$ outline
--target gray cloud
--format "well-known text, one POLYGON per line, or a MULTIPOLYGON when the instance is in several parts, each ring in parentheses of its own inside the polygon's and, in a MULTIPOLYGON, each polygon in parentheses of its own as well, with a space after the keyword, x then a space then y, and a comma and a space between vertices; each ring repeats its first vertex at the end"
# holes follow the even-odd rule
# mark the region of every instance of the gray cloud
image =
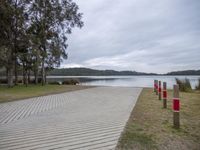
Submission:
POLYGON ((200 67, 200 16, 200 0, 139 0, 87 0, 74 0, 80 6, 80 11, 84 13, 83 19, 86 25, 81 30, 75 29, 69 39, 69 46, 68 50, 69 54, 69 59, 63 63, 62 67, 89 67, 99 69, 133 70, 148 72, 157 72, 162 73, 174 70, 191 69, 199 69, 200 67))

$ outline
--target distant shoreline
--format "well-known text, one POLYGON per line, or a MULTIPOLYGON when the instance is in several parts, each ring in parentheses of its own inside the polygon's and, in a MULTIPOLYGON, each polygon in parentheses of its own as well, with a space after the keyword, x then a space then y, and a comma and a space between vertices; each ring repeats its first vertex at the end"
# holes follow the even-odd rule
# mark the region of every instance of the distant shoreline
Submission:
POLYGON ((149 73, 133 71, 125 71, 107 70, 99 70, 87 68, 62 68, 60 69, 55 69, 49 72, 48 75, 53 76, 143 76, 157 76, 155 75, 161 76, 178 75, 176 76, 187 75, 191 75, 189 76, 196 75, 200 75, 200 70, 191 70, 175 71, 161 74, 157 73, 149 73))
MULTIPOLYGON (((47 76, 184 76, 182 75, 189 76, 193 76, 195 75, 200 76, 200 70, 190 70, 174 71, 166 73, 149 73, 133 71, 125 70, 125 71, 107 70, 101 70, 86 68, 62 68, 56 69, 56 68, 52 70, 47 72, 47 76)), ((2 70, 0 70, 0 78, 4 76, 6 76, 6 70, 4 69, 2 70)), ((21 75, 22 77, 22 73, 20 70, 18 73, 19 77, 21 75)), ((33 76, 33 73, 31 73, 31 76, 33 76)))
POLYGON ((179 75, 174 75, 162 74, 150 75, 144 74, 146 75, 85 75, 87 76, 83 75, 47 75, 47 77, 51 77, 49 76, 56 77, 63 77, 61 76, 66 77, 108 77, 117 76, 115 77, 120 76, 124 77, 123 76, 125 77, 126 76, 131 76, 129 77, 134 76, 200 76, 200 75, 192 75, 194 74, 188 75, 183 75, 185 74, 181 75, 183 74, 179 75))

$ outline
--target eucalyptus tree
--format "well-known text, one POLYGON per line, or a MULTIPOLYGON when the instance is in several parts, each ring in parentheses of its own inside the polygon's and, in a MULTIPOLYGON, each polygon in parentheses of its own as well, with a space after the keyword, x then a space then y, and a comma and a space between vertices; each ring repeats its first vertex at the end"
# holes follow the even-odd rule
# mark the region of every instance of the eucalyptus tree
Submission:
POLYGON ((4 0, 0 0, 0 65, 7 68, 7 73, 8 85, 10 88, 13 84, 13 70, 15 70, 15 84, 17 84, 18 76, 18 67, 19 65, 23 66, 24 74, 24 79, 27 75, 27 70, 32 69, 35 75, 35 81, 37 84, 39 69, 41 69, 42 75, 42 84, 45 85, 45 78, 46 74, 45 72, 49 69, 59 66, 63 59, 67 59, 67 37, 71 32, 73 27, 77 27, 81 28, 83 25, 82 18, 82 14, 78 12, 78 5, 71 0, 4 0))
POLYGON ((26 22, 28 18, 26 11, 28 2, 27 0, 13 0, 12 2, 11 0, 11 5, 13 5, 14 12, 13 19, 13 27, 14 25, 13 32, 13 40, 14 58, 14 62, 15 80, 15 86, 18 82, 18 71, 19 57, 18 55, 20 50, 23 46, 25 44, 29 44, 24 42, 27 40, 26 31, 26 26, 27 28, 26 22))
POLYGON ((82 14, 78 12, 78 7, 76 3, 75 3, 71 0, 59 0, 61 1, 54 0, 48 1, 50 0, 32 0, 30 4, 30 19, 32 22, 33 30, 37 31, 36 38, 40 41, 37 41, 38 46, 40 53, 41 63, 42 81, 42 85, 46 84, 45 83, 45 78, 46 72, 45 74, 45 69, 50 67, 59 66, 62 60, 67 58, 67 51, 66 53, 67 45, 67 35, 71 33, 72 28, 77 27, 81 28, 83 26, 83 22, 81 21, 82 15, 82 14))
POLYGON ((8 1, 5 1, 1 0, 0 3, 0 48, 1 54, 0 59, 1 57, 1 63, 4 63, 5 68, 6 66, 7 72, 8 85, 9 87, 13 86, 13 50, 12 43, 11 43, 13 39, 12 28, 13 30, 13 16, 14 12, 12 7, 8 1))
POLYGON ((31 22, 31 23, 27 30, 27 34, 30 40, 29 43, 29 49, 32 53, 32 70, 34 74, 35 79, 33 80, 35 80, 35 84, 39 83, 38 82, 39 70, 41 62, 41 55, 40 46, 41 48, 40 39, 40 34, 39 25, 38 27, 39 23, 40 22, 31 22))
POLYGON ((8 86, 11 87, 13 86, 13 69, 15 69, 15 82, 17 85, 17 74, 18 54, 18 49, 19 51, 21 45, 23 45, 22 38, 25 37, 24 34, 24 27, 25 15, 24 11, 26 7, 25 4, 26 6, 25 0, 1 0, 0 3, 0 47, 1 53, 5 54, 2 56, 0 56, 2 60, 0 61, 4 62, 4 66, 7 68, 7 72, 8 86))

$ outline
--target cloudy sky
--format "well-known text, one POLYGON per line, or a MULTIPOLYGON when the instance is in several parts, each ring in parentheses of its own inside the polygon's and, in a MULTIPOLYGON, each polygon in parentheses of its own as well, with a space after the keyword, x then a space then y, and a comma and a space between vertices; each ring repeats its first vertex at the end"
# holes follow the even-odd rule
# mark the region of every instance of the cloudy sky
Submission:
POLYGON ((143 72, 150 72, 163 73, 176 70, 195 69, 200 69, 200 0, 74 0, 79 6, 80 10, 83 14, 84 27, 81 29, 74 29, 68 40, 69 45, 68 49, 69 59, 63 62, 62 67, 86 67, 98 69, 132 70, 143 72))

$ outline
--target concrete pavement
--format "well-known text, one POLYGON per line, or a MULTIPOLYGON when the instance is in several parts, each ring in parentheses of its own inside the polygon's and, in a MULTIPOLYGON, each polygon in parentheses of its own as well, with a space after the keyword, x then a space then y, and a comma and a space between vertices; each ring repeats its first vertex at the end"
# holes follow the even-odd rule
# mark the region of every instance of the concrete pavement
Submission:
POLYGON ((0 150, 15 150, 40 149, 44 150, 49 149, 93 149, 114 149, 132 110, 141 91, 141 88, 111 87, 96 87, 77 91, 34 98, 19 101, 0 104, 0 150))

